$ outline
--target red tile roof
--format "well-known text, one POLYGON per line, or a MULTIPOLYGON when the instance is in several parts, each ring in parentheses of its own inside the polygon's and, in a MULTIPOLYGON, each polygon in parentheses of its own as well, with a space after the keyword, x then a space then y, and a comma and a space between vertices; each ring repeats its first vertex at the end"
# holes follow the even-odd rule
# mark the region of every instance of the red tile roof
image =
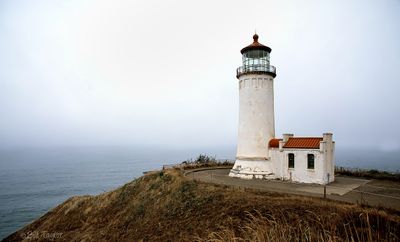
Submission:
POLYGON ((290 148, 309 149, 319 149, 320 145, 320 142, 324 139, 321 137, 290 137, 283 147, 284 148, 290 148))
POLYGON ((278 139, 274 138, 275 139, 271 139, 269 142, 269 147, 272 148, 279 148, 279 141, 283 140, 282 139, 278 139))

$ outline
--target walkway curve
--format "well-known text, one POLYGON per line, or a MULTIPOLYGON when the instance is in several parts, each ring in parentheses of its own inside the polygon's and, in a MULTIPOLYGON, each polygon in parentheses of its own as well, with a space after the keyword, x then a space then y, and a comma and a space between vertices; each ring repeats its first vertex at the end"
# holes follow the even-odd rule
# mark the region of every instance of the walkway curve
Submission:
MULTIPOLYGON (((336 176, 335 181, 326 186, 326 197, 330 199, 347 202, 361 204, 366 204, 376 206, 381 206, 400 210, 400 183, 386 181, 387 186, 380 189, 375 186, 365 185, 368 183, 373 183, 375 180, 370 180, 341 176, 336 176)), ((224 167, 210 167, 194 169, 185 171, 184 176, 190 179, 242 188, 247 188, 265 191, 316 197, 324 198, 324 186, 316 184, 295 183, 277 180, 264 180, 256 179, 246 180, 227 176, 231 167, 224 167)))

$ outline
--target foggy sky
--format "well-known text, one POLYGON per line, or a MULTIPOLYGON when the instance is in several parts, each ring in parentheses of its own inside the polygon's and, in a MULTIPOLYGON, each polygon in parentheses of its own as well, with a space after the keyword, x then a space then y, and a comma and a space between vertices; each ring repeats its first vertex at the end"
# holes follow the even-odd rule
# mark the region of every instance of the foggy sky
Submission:
POLYGON ((238 82, 235 76, 236 68, 241 65, 240 49, 251 43, 255 28, 260 37, 258 41, 272 48, 270 63, 278 68, 275 83, 275 110, 276 136, 289 132, 301 136, 319 136, 324 132, 333 132, 337 145, 343 147, 373 147, 385 150, 400 150, 400 96, 400 1, 392 0, 372 1, 185 1, 133 1, 125 0, 115 1, 83 0, 61 1, 27 1, 10 0, 0 2, 0 147, 27 146, 90 145, 162 145, 180 147, 213 146, 230 146, 236 144, 238 119, 238 82))

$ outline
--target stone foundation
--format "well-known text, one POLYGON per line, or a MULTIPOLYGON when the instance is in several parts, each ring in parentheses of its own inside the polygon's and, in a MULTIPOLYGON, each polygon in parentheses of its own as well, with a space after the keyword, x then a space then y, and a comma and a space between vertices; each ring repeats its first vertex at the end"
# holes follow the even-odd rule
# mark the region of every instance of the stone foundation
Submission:
POLYGON ((274 172, 273 174, 273 169, 271 160, 247 160, 237 159, 235 162, 234 166, 231 170, 229 174, 230 177, 237 177, 243 179, 274 179, 276 178, 274 172))

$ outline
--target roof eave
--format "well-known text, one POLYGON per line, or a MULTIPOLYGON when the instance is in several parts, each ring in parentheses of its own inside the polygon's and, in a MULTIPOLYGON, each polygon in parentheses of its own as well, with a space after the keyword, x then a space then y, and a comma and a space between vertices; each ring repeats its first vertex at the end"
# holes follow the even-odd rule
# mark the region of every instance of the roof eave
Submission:
POLYGON ((271 53, 271 48, 267 46, 261 45, 256 46, 252 45, 250 45, 245 47, 241 50, 241 54, 242 54, 248 51, 253 50, 263 50, 269 52, 267 53, 271 53))

